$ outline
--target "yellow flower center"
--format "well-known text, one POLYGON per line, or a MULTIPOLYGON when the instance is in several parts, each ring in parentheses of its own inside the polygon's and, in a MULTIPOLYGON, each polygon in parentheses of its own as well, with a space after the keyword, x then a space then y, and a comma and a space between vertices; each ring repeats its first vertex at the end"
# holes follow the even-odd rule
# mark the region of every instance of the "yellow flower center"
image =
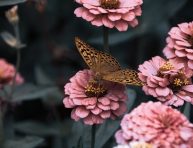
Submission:
POLYGON ((182 86, 189 85, 190 83, 190 79, 185 76, 184 72, 180 71, 178 74, 171 77, 171 83, 170 81, 171 84, 171 88, 174 90, 172 91, 177 91, 181 89, 182 86))
POLYGON ((98 97, 96 98, 101 97, 102 97, 107 94, 107 89, 105 89, 105 88, 100 82, 95 80, 91 80, 91 82, 90 80, 88 84, 85 88, 85 93, 87 97, 98 97))
POLYGON ((115 9, 119 8, 120 3, 119 0, 100 0, 101 7, 105 9, 115 9))
POLYGON ((139 142, 139 143, 132 144, 131 147, 132 148, 153 148, 153 146, 151 144, 143 142, 139 142))
POLYGON ((172 70, 174 67, 168 60, 162 67, 161 66, 159 70, 163 72, 166 71, 172 70))
POLYGON ((186 77, 186 76, 183 70, 180 70, 177 74, 168 76, 164 74, 164 72, 169 71, 175 68, 174 67, 168 60, 165 64, 162 64, 164 65, 160 67, 158 72, 157 76, 162 77, 168 77, 170 82, 170 88, 175 92, 179 91, 181 88, 182 87, 186 85, 189 85, 190 83, 190 79, 186 77))

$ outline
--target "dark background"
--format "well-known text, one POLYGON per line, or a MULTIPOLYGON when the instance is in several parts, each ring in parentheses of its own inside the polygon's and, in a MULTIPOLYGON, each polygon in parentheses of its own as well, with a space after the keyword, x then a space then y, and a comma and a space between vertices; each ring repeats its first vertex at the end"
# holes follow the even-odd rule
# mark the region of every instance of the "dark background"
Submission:
MULTIPOLYGON (((19 99, 20 95, 24 98, 15 101, 8 110, 5 116, 4 123, 5 127, 6 139, 12 139, 11 143, 15 139, 24 148, 26 144, 32 148, 38 145, 43 148, 70 148, 76 145, 79 140, 79 147, 89 148, 90 138, 90 127, 82 125, 81 123, 74 123, 70 118, 70 109, 63 108, 62 100, 64 96, 63 91, 63 87, 74 74, 79 70, 86 68, 86 66, 74 45, 74 37, 77 35, 98 49, 102 49, 102 27, 98 28, 80 18, 76 18, 73 12, 78 5, 73 0, 42 0, 40 3, 30 0, 19 5, 20 29, 22 41, 27 44, 26 48, 22 49, 22 55, 20 71, 26 82, 25 87, 18 87, 16 94, 19 99), (26 136, 32 138, 26 140, 26 136)), ((171 27, 183 22, 189 22, 193 20, 193 0, 145 0, 142 8, 143 12, 139 20, 139 25, 135 28, 130 28, 125 32, 119 32, 115 29, 110 31, 110 44, 111 54, 116 57, 123 67, 129 67, 135 69, 146 60, 148 60, 152 57, 158 55, 162 56, 162 50, 166 44, 165 40, 171 27)), ((101 147, 110 148, 115 144, 114 133, 119 127, 120 119, 115 121, 108 121, 103 125, 97 128, 96 147, 99 148, 101 147)), ((144 95, 141 89, 136 87, 128 87, 128 94, 131 99, 128 105, 130 110, 142 102, 153 98, 144 95)), ((0 57, 5 59, 11 63, 16 64, 16 51, 4 43, 2 39, 0 41, 0 57)), ((13 33, 13 29, 6 19, 4 14, 11 6, 0 7, 0 31, 8 31, 13 33)), ((192 112, 188 104, 185 113, 189 118, 192 112)), ((190 119, 193 123, 193 119, 190 119)))

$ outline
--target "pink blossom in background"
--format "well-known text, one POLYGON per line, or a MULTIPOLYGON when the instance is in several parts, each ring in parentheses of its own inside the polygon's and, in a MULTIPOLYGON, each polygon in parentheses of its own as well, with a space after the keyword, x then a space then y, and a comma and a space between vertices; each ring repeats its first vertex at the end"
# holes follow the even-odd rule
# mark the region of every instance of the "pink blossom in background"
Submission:
POLYGON ((154 57, 149 61, 145 61, 142 65, 139 65, 139 76, 140 80, 144 82, 143 90, 147 95, 151 95, 167 105, 173 105, 177 107, 183 105, 185 101, 189 102, 193 105, 193 87, 191 79, 192 73, 193 75, 192 70, 187 67, 186 67, 184 63, 181 63, 177 60, 173 60, 167 61, 164 59, 158 56, 154 57))
MULTIPOLYGON (((14 66, 8 63, 3 59, 0 59, 0 87, 2 87, 4 85, 8 85, 13 83, 13 81, 16 70, 14 66)), ((24 80, 19 73, 18 75, 17 73, 16 80, 16 84, 21 84, 25 81, 24 80)))
POLYGON ((114 119, 119 116, 126 112, 126 105, 125 103, 127 99, 127 95, 125 92, 125 87, 122 85, 115 83, 103 81, 102 85, 97 84, 99 83, 92 82, 93 78, 94 78, 94 74, 92 71, 88 70, 84 70, 77 73, 71 78, 69 83, 68 83, 64 86, 64 90, 67 97, 64 98, 63 102, 65 107, 68 108, 72 108, 71 117, 73 119, 76 121, 83 119, 83 122, 88 125, 99 124, 103 123, 105 120, 109 118, 114 119))
POLYGON ((191 142, 191 141, 193 137, 193 124, 192 124, 188 121, 186 117, 177 110, 165 105, 164 105, 160 102, 153 102, 149 101, 151 102, 143 103, 136 108, 130 113, 126 115, 125 115, 121 122, 121 130, 117 131, 115 135, 116 140, 118 144, 125 144, 129 143, 133 141, 143 141, 148 143, 152 145, 157 148, 192 148, 193 146, 191 142))
POLYGON ((82 5, 82 6, 76 9, 74 13, 77 17, 81 17, 92 24, 99 27, 100 26, 104 26, 110 28, 116 28, 120 31, 126 31, 128 28, 128 26, 134 27, 138 25, 138 21, 136 17, 141 15, 142 13, 141 6, 143 2, 142 0, 76 0, 76 2, 82 5))
POLYGON ((182 23, 177 26, 172 28, 169 33, 169 37, 166 39, 167 43, 166 47, 164 48, 163 52, 168 59, 175 58, 176 58, 179 60, 184 61, 184 63, 188 65, 189 68, 193 69, 193 22, 189 22, 191 23, 182 23))

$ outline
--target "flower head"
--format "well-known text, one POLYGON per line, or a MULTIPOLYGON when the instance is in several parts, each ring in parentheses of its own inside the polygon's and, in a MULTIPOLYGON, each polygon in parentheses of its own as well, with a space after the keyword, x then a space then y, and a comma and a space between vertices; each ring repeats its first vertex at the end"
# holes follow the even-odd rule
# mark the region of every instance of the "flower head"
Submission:
POLYGON ((126 110, 126 105, 125 103, 127 99, 127 95, 125 92, 125 87, 122 85, 110 82, 100 81, 102 82, 96 82, 94 79, 94 74, 92 71, 88 70, 82 70, 84 71, 80 71, 74 76, 70 79, 70 83, 67 83, 64 88, 65 94, 68 96, 64 98, 63 102, 65 107, 68 108, 73 108, 71 115, 72 119, 76 120, 77 121, 81 119, 83 119, 84 123, 90 125, 103 123, 105 119, 111 118, 113 119, 123 114, 126 110))
POLYGON ((139 72, 140 70, 139 76, 140 80, 144 82, 145 83, 143 87, 144 92, 148 95, 151 95, 155 97, 160 101, 168 105, 180 106, 184 104, 184 100, 193 104, 193 87, 191 79, 192 74, 192 70, 186 67, 183 63, 179 63, 179 61, 175 60, 171 60, 167 61, 162 58, 158 56, 157 56, 155 57, 154 57, 150 60, 139 66, 139 72))
POLYGON ((74 13, 75 13, 77 17, 81 17, 92 24, 92 25, 99 26, 103 26, 103 25, 109 28, 113 28, 114 27, 118 29, 120 31, 125 31, 129 28, 127 27, 130 26, 134 27, 138 25, 138 21, 136 17, 141 15, 141 6, 143 2, 142 0, 77 0, 75 1, 83 6, 78 8, 77 8, 74 13))
MULTIPOLYGON (((0 88, 4 85, 8 85, 13 83, 14 76, 16 71, 14 66, 8 63, 3 59, 0 59, 0 88)), ((22 84, 24 80, 23 79, 20 75, 21 74, 17 74, 16 77, 16 84, 22 84)))
POLYGON ((118 131, 115 135, 115 136, 117 143, 121 144, 125 144, 129 143, 133 141, 143 141, 148 143, 152 145, 157 148, 190 148, 193 146, 190 144, 192 137, 193 139, 193 124, 192 124, 188 121, 186 117, 177 110, 170 107, 162 104, 159 102, 146 102, 148 103, 143 103, 136 108, 130 113, 124 116, 123 120, 121 122, 121 130, 118 131))
POLYGON ((169 35, 169 36, 166 41, 167 41, 167 44, 163 51, 163 52, 168 59, 175 58, 182 61, 187 64, 189 68, 193 69, 193 22, 189 22, 191 23, 184 23, 180 24, 176 27, 174 27, 170 30, 169 35))

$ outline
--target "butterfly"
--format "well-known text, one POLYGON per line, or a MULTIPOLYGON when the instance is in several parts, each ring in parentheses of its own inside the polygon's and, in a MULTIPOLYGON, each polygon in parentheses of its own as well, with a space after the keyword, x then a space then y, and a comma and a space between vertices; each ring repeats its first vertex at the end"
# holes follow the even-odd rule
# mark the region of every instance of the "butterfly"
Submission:
POLYGON ((117 60, 109 54, 95 49, 88 44, 79 38, 77 36, 75 39, 75 43, 78 50, 80 54, 86 63, 92 71, 94 71, 99 78, 105 80, 119 83, 124 84, 141 86, 143 85, 142 81, 138 78, 138 74, 137 71, 128 69, 121 69, 121 67, 117 60))

